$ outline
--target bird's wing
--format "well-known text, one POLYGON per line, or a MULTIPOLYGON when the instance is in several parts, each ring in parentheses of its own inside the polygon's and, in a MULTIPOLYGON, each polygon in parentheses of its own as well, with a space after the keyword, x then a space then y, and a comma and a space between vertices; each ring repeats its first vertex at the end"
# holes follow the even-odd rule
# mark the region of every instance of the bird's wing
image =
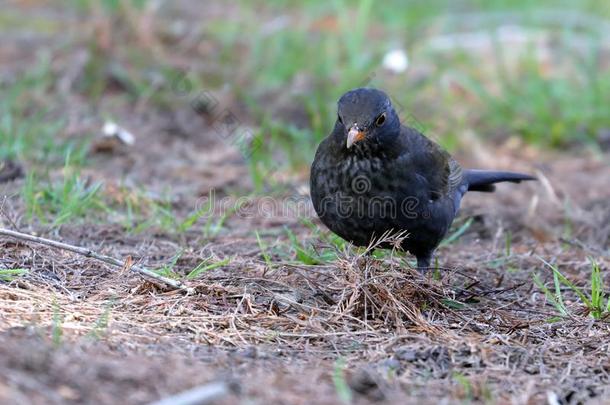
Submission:
POLYGON ((464 172, 460 165, 453 159, 451 155, 440 147, 440 146, 412 128, 406 128, 409 153, 415 168, 420 176, 425 178, 428 184, 431 196, 438 198, 450 195, 464 182, 464 172))
POLYGON ((442 151, 448 155, 448 162, 447 167, 448 173, 447 180, 448 178, 447 185, 449 190, 454 190, 462 184, 464 179, 464 175, 463 170, 459 163, 445 151, 442 151))

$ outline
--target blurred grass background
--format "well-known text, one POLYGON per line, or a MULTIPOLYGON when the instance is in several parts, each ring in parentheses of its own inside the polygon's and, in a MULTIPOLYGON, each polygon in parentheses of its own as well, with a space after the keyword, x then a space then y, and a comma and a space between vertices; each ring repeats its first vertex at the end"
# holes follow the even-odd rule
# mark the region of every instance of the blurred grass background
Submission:
MULTIPOLYGON (((240 143, 256 188, 261 190, 271 167, 306 173, 318 142, 330 132, 336 116, 335 102, 343 92, 358 86, 375 86, 389 93, 406 124, 415 126, 451 150, 468 149, 473 138, 497 144, 530 145, 536 148, 570 152, 585 148, 602 152, 610 138, 610 3, 601 0, 571 1, 481 1, 390 1, 378 4, 371 0, 295 2, 290 0, 217 2, 138 0, 67 0, 51 3, 32 1, 11 1, 0 16, 0 31, 10 47, 0 57, 6 61, 1 80, 0 157, 38 164, 43 173, 49 168, 84 165, 88 146, 97 133, 73 129, 70 109, 77 104, 79 112, 101 122, 112 117, 124 108, 146 117, 194 108, 213 128, 224 110, 228 110, 249 136, 245 140, 225 139, 230 144, 240 143), (384 57, 391 51, 402 51, 409 60, 405 71, 394 71, 383 64, 384 57)), ((32 182, 46 173, 28 178, 29 201, 42 200, 32 182)), ((102 205, 91 201, 99 189, 78 186, 92 207, 102 205)), ((64 179, 60 188, 81 183, 64 179)))

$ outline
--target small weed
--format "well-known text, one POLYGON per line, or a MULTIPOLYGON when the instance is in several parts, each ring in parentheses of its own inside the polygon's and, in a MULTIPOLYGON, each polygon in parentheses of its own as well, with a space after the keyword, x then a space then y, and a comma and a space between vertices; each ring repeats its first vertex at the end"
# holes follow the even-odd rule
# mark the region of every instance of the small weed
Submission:
POLYGON ((28 273, 28 269, 23 269, 19 268, 21 269, 0 269, 0 281, 9 282, 11 282, 24 275, 28 273))
POLYGON ((96 321, 93 328, 87 335, 89 337, 98 340, 104 335, 108 328, 110 315, 112 306, 112 302, 108 305, 107 305, 103 313, 99 317, 96 321))
POLYGON ((255 231, 255 233, 257 240, 258 245, 264 260, 268 268, 272 267, 272 263, 270 254, 268 253, 267 248, 264 244, 259 235, 258 231, 255 231))
POLYGON ((52 335, 52 342, 55 347, 60 347, 63 334, 63 316, 61 313, 61 309, 59 305, 55 299, 52 304, 53 308, 53 312, 52 335))
POLYGON ((439 264, 438 256, 434 258, 434 266, 433 279, 437 281, 440 281, 442 277, 439 264))
POLYGON ((464 392, 464 396, 468 401, 472 401, 473 399, 473 388, 471 383, 468 378, 461 373, 457 372, 454 372, 452 377, 455 382, 462 388, 464 392))
POLYGON ((182 249, 172 257, 169 262, 164 265, 160 268, 155 270, 158 275, 174 279, 178 279, 180 278, 179 274, 174 271, 174 269, 178 261, 184 253, 182 249))
POLYGON ((345 360, 341 358, 336 361, 335 363, 333 375, 333 381, 337 394, 339 398, 344 404, 348 404, 352 403, 352 393, 350 388, 346 381, 344 371, 346 367, 345 360))
POLYGON ((304 218, 299 221, 305 226, 318 238, 326 243, 331 246, 338 251, 344 251, 349 244, 349 243, 337 235, 333 233, 329 232, 323 232, 319 226, 315 224, 309 219, 304 218))
POLYGON ((316 251, 312 246, 306 246, 298 240, 297 236, 288 228, 284 228, 290 242, 290 249, 297 261, 306 265, 317 265, 327 263, 336 259, 337 255, 332 249, 325 249, 320 252, 316 251))
POLYGON ((441 302, 447 307, 453 309, 459 310, 464 309, 466 308, 466 304, 463 303, 455 300, 450 299, 446 298, 448 299, 442 299, 441 302))
POLYGON ((22 195, 26 205, 27 216, 31 219, 36 217, 44 223, 50 222, 51 226, 56 227, 77 218, 84 218, 92 213, 106 210, 106 206, 101 197, 100 192, 102 186, 100 182, 91 184, 85 180, 81 179, 78 172, 69 166, 68 157, 61 182, 42 181, 35 172, 29 172, 22 190, 22 195))
POLYGON ((189 231, 200 219, 206 215, 209 215, 209 211, 206 206, 205 208, 198 209, 188 215, 186 219, 179 223, 177 228, 179 233, 183 233, 189 231))
POLYGON ((227 209, 219 216, 209 215, 203 228, 203 237, 210 238, 214 237, 220 233, 224 227, 225 221, 241 209, 242 205, 246 203, 245 199, 240 203, 236 203, 231 207, 227 209))
POLYGON ((507 258, 511 256, 512 250, 512 233, 511 231, 507 231, 505 235, 505 255, 507 258))
POLYGON ((175 233, 180 227, 176 214, 174 213, 170 202, 160 202, 145 197, 140 200, 140 206, 134 206, 132 202, 128 201, 127 210, 127 219, 126 223, 130 231, 137 234, 154 227, 158 227, 163 230, 169 233, 175 233), (148 218, 142 222, 141 220, 144 215, 148 218), (134 223, 139 223, 133 227, 134 223))
POLYGON ((216 236, 223 230, 226 220, 240 209, 242 203, 237 203, 226 209, 219 215, 213 215, 215 199, 211 197, 200 207, 188 213, 185 217, 179 214, 168 197, 159 201, 146 196, 139 192, 135 193, 131 192, 126 198, 122 197, 119 202, 112 207, 116 209, 116 214, 120 218, 119 222, 129 231, 136 234, 143 232, 151 228, 157 228, 171 235, 182 235, 200 226, 203 237, 210 238, 216 236))
POLYGON ((486 262, 486 265, 492 268, 499 268, 504 266, 507 272, 514 272, 518 270, 514 263, 514 259, 512 255, 512 234, 509 230, 505 234, 505 238, 504 251, 497 255, 499 256, 486 262))
POLYGON ((544 264, 552 270, 553 274, 553 279, 554 293, 543 283, 538 275, 534 275, 534 281, 537 287, 542 291, 561 317, 573 316, 566 304, 562 292, 562 287, 566 287, 576 295, 580 301, 587 309, 590 316, 598 320, 604 318, 610 314, 610 293, 605 290, 600 268, 598 264, 594 259, 590 258, 591 268, 592 268, 590 293, 588 295, 562 274, 557 267, 541 259, 544 264))
POLYGON ((469 228, 473 222, 473 218, 469 218, 467 221, 462 224, 459 228, 440 243, 439 246, 440 247, 446 246, 451 244, 458 240, 469 228))
POLYGON ((210 263, 206 260, 202 261, 198 266, 189 273, 186 277, 188 280, 194 279, 206 272, 223 266, 227 266, 231 262, 231 258, 228 257, 220 261, 214 263, 210 263))

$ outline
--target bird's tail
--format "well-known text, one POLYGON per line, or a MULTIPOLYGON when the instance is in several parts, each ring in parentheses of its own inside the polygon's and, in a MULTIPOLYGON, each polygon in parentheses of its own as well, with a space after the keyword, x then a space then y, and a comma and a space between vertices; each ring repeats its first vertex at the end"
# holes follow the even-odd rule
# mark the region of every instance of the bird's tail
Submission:
POLYGON ((493 192, 495 189, 494 183, 509 181, 507 182, 520 183, 521 181, 538 180, 534 177, 529 175, 519 173, 498 171, 476 170, 471 169, 465 171, 465 178, 468 184, 468 191, 493 192))

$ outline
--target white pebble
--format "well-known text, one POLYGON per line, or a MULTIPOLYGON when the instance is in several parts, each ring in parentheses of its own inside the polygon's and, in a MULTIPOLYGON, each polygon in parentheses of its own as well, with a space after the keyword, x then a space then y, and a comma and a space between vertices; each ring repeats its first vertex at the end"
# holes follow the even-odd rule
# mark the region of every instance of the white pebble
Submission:
POLYGON ((404 72, 408 68, 409 62, 408 57, 405 51, 401 49, 396 49, 386 53, 383 59, 382 63, 383 67, 394 73, 400 73, 404 72))

